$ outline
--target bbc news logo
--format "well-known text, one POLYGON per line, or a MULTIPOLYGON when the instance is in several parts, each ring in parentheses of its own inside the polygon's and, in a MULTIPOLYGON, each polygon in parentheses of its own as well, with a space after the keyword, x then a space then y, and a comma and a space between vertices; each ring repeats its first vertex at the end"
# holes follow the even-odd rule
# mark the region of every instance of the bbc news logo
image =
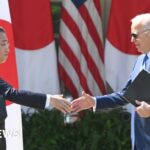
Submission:
POLYGON ((5 138, 13 138, 20 137, 21 136, 21 132, 18 130, 0 130, 0 138, 4 137, 5 138))

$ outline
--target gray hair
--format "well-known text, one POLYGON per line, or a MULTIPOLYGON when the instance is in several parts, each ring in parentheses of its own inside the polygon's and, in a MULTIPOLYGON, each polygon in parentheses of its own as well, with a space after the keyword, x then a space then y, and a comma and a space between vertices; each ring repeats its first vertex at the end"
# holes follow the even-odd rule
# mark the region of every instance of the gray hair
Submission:
POLYGON ((0 32, 6 33, 4 32, 6 32, 4 28, 1 26, 0 27, 0 32))
POLYGON ((143 26, 144 31, 146 29, 150 29, 150 13, 144 13, 146 14, 142 14, 138 15, 131 19, 131 22, 134 24, 142 24, 143 26))

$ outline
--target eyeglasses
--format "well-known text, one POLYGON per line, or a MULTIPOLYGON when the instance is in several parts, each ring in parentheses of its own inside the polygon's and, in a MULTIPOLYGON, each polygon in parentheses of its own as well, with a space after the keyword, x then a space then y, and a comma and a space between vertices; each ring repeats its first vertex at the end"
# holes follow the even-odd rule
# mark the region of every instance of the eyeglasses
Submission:
POLYGON ((131 33, 131 37, 134 37, 132 38, 137 39, 138 38, 138 34, 134 33, 131 33))
POLYGON ((150 30, 150 29, 146 29, 138 33, 131 33, 131 37, 134 37, 132 38, 137 39, 140 34, 145 32, 149 30, 150 30))

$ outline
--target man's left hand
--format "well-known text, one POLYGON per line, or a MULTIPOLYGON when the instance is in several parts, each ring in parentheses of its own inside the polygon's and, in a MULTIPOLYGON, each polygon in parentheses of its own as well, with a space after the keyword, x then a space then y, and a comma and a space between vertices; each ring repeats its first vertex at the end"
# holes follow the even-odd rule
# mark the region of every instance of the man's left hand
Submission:
POLYGON ((139 117, 144 117, 145 118, 150 117, 150 104, 149 104, 144 101, 140 101, 136 100, 136 104, 140 105, 137 107, 136 108, 137 113, 141 116, 139 117))

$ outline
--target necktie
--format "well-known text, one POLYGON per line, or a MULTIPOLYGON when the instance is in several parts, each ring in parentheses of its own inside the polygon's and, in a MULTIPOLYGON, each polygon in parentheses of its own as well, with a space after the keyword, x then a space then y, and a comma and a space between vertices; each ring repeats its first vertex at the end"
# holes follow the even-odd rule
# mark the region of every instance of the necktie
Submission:
POLYGON ((144 56, 142 67, 143 65, 143 69, 148 70, 149 70, 149 69, 148 65, 149 67, 148 62, 149 59, 147 55, 145 55, 145 58, 144 56))
POLYGON ((0 122, 3 121, 4 121, 5 117, 6 119, 7 114, 6 110, 5 101, 2 95, 0 95, 0 122))

